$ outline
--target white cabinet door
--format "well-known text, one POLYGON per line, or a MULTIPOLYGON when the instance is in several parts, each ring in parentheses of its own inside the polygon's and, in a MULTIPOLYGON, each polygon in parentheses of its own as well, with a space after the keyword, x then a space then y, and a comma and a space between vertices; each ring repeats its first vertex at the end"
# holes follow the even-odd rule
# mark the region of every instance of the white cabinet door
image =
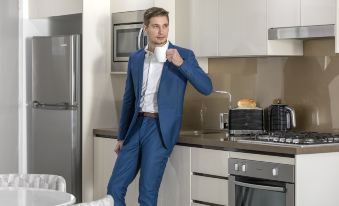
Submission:
POLYGON ((301 0, 301 26, 313 25, 334 24, 336 23, 336 0, 301 0))
POLYGON ((82 13, 82 0, 30 0, 29 3, 29 14, 30 18, 44 18, 48 17, 66 15, 73 14, 82 13))
POLYGON ((210 57, 217 56, 218 48, 218 0, 155 0, 155 6, 162 7, 169 11, 170 23, 169 40, 176 43, 179 46, 193 50, 197 58, 198 57, 210 57))
POLYGON ((115 0, 111 0, 111 11, 112 13, 121 12, 131 11, 140 10, 144 10, 153 6, 154 6, 154 0, 115 0))
POLYGON ((277 27, 303 26, 314 25, 335 24, 336 12, 336 0, 280 0, 267 0, 268 28, 277 27))
POLYGON ((219 0, 219 56, 236 56, 259 55, 265 55, 267 52, 267 45, 266 0, 219 0))
POLYGON ((268 28, 281 27, 287 27, 300 26, 300 0, 268 0, 267 3, 267 15, 268 28))
POLYGON ((107 138, 95 137, 94 140, 94 193, 93 195, 94 199, 98 199, 106 195, 107 191, 107 187, 109 179, 111 176, 113 167, 117 157, 116 153, 114 151, 114 147, 117 141, 118 140, 107 138))
POLYGON ((191 197, 190 196, 190 147, 180 146, 176 145, 171 155, 167 164, 161 185, 159 193, 158 202, 158 206, 189 206, 191 197))
POLYGON ((339 163, 339 152, 328 152, 330 153, 307 154, 295 155, 295 162, 296 163, 295 170, 295 206, 317 206, 321 205, 326 206, 337 206, 339 202, 338 188, 339 182, 339 163), (314 194, 322 194, 319 196, 314 194))
POLYGON ((192 28, 190 42, 191 40, 191 46, 197 57, 201 57, 216 56, 218 55, 218 0, 191 0, 191 7, 192 11, 191 16, 191 20, 190 24, 192 28))
MULTIPOLYGON (((114 147, 117 141, 116 139, 98 137, 94 137, 94 185, 93 198, 98 199, 104 197, 107 193, 107 188, 108 182, 111 176, 113 167, 117 158, 117 154, 114 151, 114 147)), ((137 205, 138 194, 138 190, 139 174, 129 186, 126 196, 126 205, 137 205)))

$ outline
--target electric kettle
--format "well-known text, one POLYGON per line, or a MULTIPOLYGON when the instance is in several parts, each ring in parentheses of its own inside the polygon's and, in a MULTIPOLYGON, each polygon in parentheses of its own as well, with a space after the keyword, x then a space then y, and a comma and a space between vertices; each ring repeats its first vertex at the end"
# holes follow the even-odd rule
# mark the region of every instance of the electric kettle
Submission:
POLYGON ((271 132, 278 131, 286 131, 296 127, 296 125, 295 110, 287 105, 285 104, 281 104, 281 100, 277 100, 275 104, 269 105, 271 106, 266 109, 266 118, 268 125, 269 126, 265 128, 269 131, 273 131, 271 132))

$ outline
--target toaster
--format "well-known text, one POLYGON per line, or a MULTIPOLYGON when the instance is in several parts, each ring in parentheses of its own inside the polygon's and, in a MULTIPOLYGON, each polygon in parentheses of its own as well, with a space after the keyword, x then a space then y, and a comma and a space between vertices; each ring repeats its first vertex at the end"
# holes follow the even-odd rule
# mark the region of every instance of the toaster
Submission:
POLYGON ((229 110, 229 133, 232 135, 243 135, 258 134, 262 134, 264 131, 264 118, 263 109, 261 108, 235 108, 229 110))

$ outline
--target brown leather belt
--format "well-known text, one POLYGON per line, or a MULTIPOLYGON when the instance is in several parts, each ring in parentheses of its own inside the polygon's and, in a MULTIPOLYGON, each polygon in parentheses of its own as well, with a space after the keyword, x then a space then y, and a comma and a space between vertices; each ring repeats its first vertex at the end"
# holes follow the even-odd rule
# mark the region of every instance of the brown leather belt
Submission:
POLYGON ((158 113, 144 112, 139 112, 139 116, 147 117, 156 118, 158 117, 158 113))

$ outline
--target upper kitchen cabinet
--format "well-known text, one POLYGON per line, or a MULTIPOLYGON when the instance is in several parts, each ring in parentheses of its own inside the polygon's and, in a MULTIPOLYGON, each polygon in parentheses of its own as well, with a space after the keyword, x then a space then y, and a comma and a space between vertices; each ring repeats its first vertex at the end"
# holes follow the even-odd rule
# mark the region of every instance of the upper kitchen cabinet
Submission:
POLYGON ((182 0, 180 1, 176 1, 175 6, 175 31, 176 43, 181 46, 192 49, 197 57, 205 57, 218 56, 218 4, 219 0, 182 0))
POLYGON ((336 0, 267 0, 268 24, 268 28, 283 27, 305 26, 316 25, 335 24, 336 20, 336 0))
POLYGON ((267 47, 267 38, 266 15, 266 0, 220 0, 219 3, 219 49, 218 47, 219 56, 236 56, 259 55, 266 55, 267 47))
MULTIPOLYGON (((190 27, 191 31, 190 32, 191 35, 184 35, 189 36, 188 40, 190 44, 189 47, 192 48, 196 55, 201 57, 210 56, 218 56, 218 20, 217 22, 218 16, 218 0, 190 0, 190 5, 191 13, 188 19, 195 21, 190 24, 185 25, 181 25, 183 26, 190 27)), ((180 32, 179 28, 176 32, 180 32)), ((178 24, 181 22, 177 20, 178 24)))
POLYGON ((129 11, 144 10, 153 6, 154 6, 154 0, 115 0, 111 0, 111 13, 124 12, 129 11))
POLYGON ((219 0, 219 8, 218 51, 218 56, 282 56, 303 55, 303 48, 302 41, 296 40, 268 40, 268 27, 267 21, 268 17, 267 8, 267 0, 219 0))
POLYGON ((163 8, 169 11, 169 22, 170 26, 168 38, 173 44, 193 50, 197 58, 198 62, 206 73, 208 73, 208 58, 202 58, 200 57, 216 56, 217 52, 217 21, 214 19, 218 12, 215 12, 218 0, 154 0, 154 6, 163 8), (202 2, 206 7, 200 5, 202 2), (200 18, 198 20, 193 18, 200 18), (208 20, 212 18, 212 21, 208 20))
POLYGON ((178 45, 192 49, 195 53, 197 57, 231 57, 238 56, 295 55, 302 55, 302 42, 295 40, 273 41, 268 41, 267 12, 267 0, 180 0, 175 1, 175 40, 178 45))
POLYGON ((318 25, 331 24, 335 24, 336 22, 336 0, 300 0, 301 10, 301 26, 318 25))
POLYGON ((338 25, 336 24, 338 16, 338 6, 336 2, 338 0, 268 0, 267 4, 268 16, 268 28, 274 28, 269 31, 269 39, 279 39, 277 42, 287 41, 287 39, 300 39, 299 42, 306 38, 314 38, 331 37, 335 36, 336 41, 336 53, 339 52, 338 34, 339 30, 338 25), (291 28, 283 28, 285 27, 293 27, 291 28), (335 30, 333 32, 333 25, 335 30))
POLYGON ((300 24, 300 1, 296 0, 268 0, 267 3, 267 12, 268 18, 267 20, 268 28, 283 27, 288 27, 299 26, 300 24))
POLYGON ((45 18, 55 16, 60 16, 65 15, 82 13, 83 8, 83 4, 82 0, 30 0, 29 3, 29 14, 30 18, 45 18))

